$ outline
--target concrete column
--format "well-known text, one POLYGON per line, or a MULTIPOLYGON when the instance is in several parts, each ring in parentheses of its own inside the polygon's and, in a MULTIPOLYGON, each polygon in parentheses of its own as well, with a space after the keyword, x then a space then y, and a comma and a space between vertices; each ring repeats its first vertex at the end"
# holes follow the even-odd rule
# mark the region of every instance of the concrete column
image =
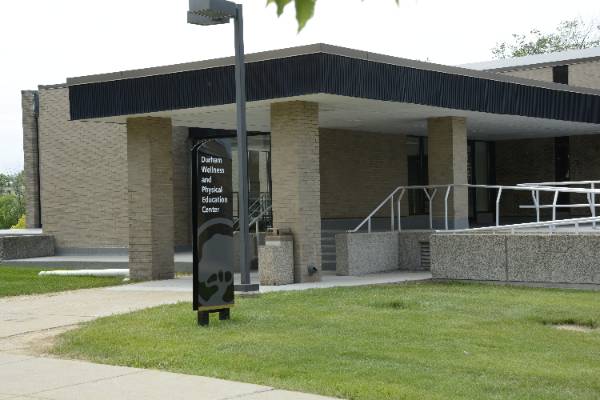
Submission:
MULTIPOLYGON (((433 185, 440 184, 467 184, 467 140, 466 119, 461 117, 428 118, 428 156, 429 184, 433 185)), ((449 198, 448 206, 449 228, 468 228, 468 190, 464 188, 455 188, 449 198)), ((438 189, 433 206, 434 228, 444 228, 444 197, 445 193, 443 189, 438 189)))
POLYGON ((174 277, 174 229, 172 135, 171 120, 166 118, 132 118, 127 120, 128 193, 129 219, 129 261, 130 275, 132 279, 147 280, 168 279, 174 277))
POLYGON ((38 115, 39 103, 37 91, 22 91, 22 116, 23 138, 24 164, 24 178, 25 190, 26 212, 26 224, 27 228, 41 228, 40 180, 39 175, 39 152, 38 129, 38 115))
POLYGON ((276 103, 271 106, 271 155, 273 215, 275 228, 290 229, 294 237, 294 282, 320 281, 320 273, 308 275, 308 267, 313 266, 321 270, 321 225, 320 202, 319 145, 319 106, 315 103, 295 101, 296 102, 276 103))

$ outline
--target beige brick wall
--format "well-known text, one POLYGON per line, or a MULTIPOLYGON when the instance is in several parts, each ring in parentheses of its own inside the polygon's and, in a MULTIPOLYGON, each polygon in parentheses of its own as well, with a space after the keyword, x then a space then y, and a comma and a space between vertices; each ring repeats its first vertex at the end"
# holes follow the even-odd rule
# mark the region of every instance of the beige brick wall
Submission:
MULTIPOLYGON (((127 142, 125 125, 109 123, 69 121, 68 92, 66 88, 40 89, 40 110, 39 123, 41 192, 44 231, 55 236, 58 247, 69 248, 110 247, 128 247, 127 198, 127 142)), ((173 177, 175 241, 176 246, 191 246, 188 129, 184 127, 175 127, 172 136, 173 158, 173 177)), ((35 156, 28 140, 24 140, 24 148, 27 176, 33 173, 33 166, 30 162, 35 156)), ((28 216, 34 204, 28 204, 28 216)), ((36 179, 32 174, 27 180, 36 179)), ((24 118, 24 130, 27 125, 24 118)), ((27 183, 28 188, 35 187, 27 183)))
POLYGON ((64 88, 40 89, 39 131, 42 219, 44 233, 54 235, 57 247, 126 247, 128 242, 127 197, 127 161, 126 130, 124 125, 104 123, 69 121, 68 89, 64 88))
POLYGON ((291 229, 294 236, 294 276, 296 282, 319 280, 319 275, 308 276, 306 268, 310 265, 321 268, 321 221, 320 198, 319 147, 319 104, 306 102, 272 103, 271 110, 272 178, 273 188, 272 192, 274 227, 291 229))
MULTIPOLYGON (((520 183, 554 181, 555 177, 554 160, 554 138, 538 138, 535 139, 496 141, 496 179, 498 185, 515 185, 520 183)), ((532 203, 531 194, 527 192, 506 191, 502 196, 500 215, 511 216, 534 215, 532 210, 523 210, 518 208, 519 204, 523 205, 532 203)), ((552 200, 547 195, 542 197, 542 201, 546 204, 552 200)))
POLYGON ((594 62, 589 62, 569 65, 569 84, 575 86, 587 87, 596 89, 600 89, 600 61, 592 61, 594 62))
POLYGON ((38 134, 37 99, 37 91, 22 91, 22 115, 23 137, 24 169, 25 198, 26 204, 26 222, 27 228, 39 228, 41 223, 39 195, 39 161, 38 134))
POLYGON ((171 120, 166 118, 131 118, 127 122, 128 199, 129 243, 129 265, 131 278, 144 280, 153 279, 168 279, 174 277, 174 228, 172 136, 171 120))
POLYGON ((552 67, 544 67, 542 68, 537 68, 529 69, 517 70, 502 72, 502 74, 523 78, 551 82, 553 82, 553 71, 552 67))
MULTIPOLYGON (((321 199, 321 218, 326 219, 345 219, 364 218, 395 188, 408 182, 407 171, 406 136, 399 134, 386 134, 326 129, 321 129, 319 151, 321 199)), ((386 206, 379 216, 389 216, 390 208, 386 206)))
MULTIPOLYGON (((572 64, 569 65, 569 85, 589 88, 600 89, 600 61, 591 61, 572 64)), ((553 82, 553 67, 549 67, 524 69, 502 72, 504 74, 524 78, 551 82, 553 82)))

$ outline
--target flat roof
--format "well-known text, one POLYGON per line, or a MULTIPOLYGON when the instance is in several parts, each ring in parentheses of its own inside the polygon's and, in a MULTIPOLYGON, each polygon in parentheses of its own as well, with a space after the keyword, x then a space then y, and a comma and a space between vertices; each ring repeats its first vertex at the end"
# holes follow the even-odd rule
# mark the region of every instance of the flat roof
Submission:
MULTIPOLYGON (((521 116, 535 118, 600 124, 600 91, 560 84, 520 78, 489 72, 405 59, 322 44, 311 45, 246 55, 247 102, 276 101, 320 94, 396 103, 414 104, 451 110, 521 116)), ((198 109, 235 103, 234 58, 230 57, 198 62, 96 75, 68 79, 71 119, 78 120, 143 115, 189 109, 198 109)))
MULTIPOLYGON (((471 68, 464 66, 452 66, 415 60, 320 43, 307 45, 245 54, 245 63, 252 63, 318 53, 335 55, 386 64, 401 66, 423 70, 488 79, 503 82, 510 82, 559 90, 572 91, 581 93, 600 94, 600 90, 559 84, 555 83, 497 74, 483 69, 471 68)), ((232 66, 236 63, 233 55, 231 57, 227 57, 184 63, 121 71, 67 78, 66 85, 71 86, 92 83, 104 82, 161 75, 190 71, 194 71, 226 66, 232 66)), ((48 85, 48 87, 57 86, 63 87, 64 83, 57 85, 48 85)), ((600 46, 598 49, 600 58, 600 46)))
POLYGON ((560 65, 579 63, 597 60, 600 59, 600 46, 586 49, 577 49, 551 53, 532 55, 520 57, 500 59, 488 61, 463 64, 458 67, 473 69, 474 70, 500 72, 521 69, 529 69, 560 65))

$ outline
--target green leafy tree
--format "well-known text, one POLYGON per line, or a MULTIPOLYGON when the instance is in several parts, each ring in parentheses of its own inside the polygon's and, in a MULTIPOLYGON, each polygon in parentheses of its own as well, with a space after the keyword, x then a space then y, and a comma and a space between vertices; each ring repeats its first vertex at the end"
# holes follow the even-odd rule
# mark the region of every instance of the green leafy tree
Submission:
POLYGON ((0 173, 0 194, 4 193, 11 185, 11 179, 9 175, 4 174, 0 173))
MULTIPOLYGON (((308 21, 312 18, 314 14, 315 6, 317 0, 267 0, 267 4, 275 4, 277 8, 277 13, 279 17, 283 13, 286 6, 294 1, 296 12, 296 17, 298 24, 298 31, 301 31, 305 26, 308 21)), ((396 4, 399 4, 399 0, 395 0, 396 4)))
POLYGON ((18 223, 19 219, 25 212, 25 207, 21 197, 20 199, 17 195, 11 194, 0 196, 0 229, 7 229, 18 223))
POLYGON ((16 195, 21 198, 22 201, 24 198, 24 172, 22 171, 12 176, 12 187, 16 195))
POLYGON ((0 229, 7 229, 18 224, 20 217, 24 218, 25 210, 24 181, 23 171, 14 175, 0 174, 0 229))
POLYGON ((492 50, 493 56, 500 59, 511 57, 517 57, 561 51, 573 49, 583 49, 593 47, 600 46, 600 25, 594 22, 586 23, 581 19, 561 21, 554 33, 543 33, 537 29, 533 29, 527 34, 513 34, 511 41, 498 42, 492 50))

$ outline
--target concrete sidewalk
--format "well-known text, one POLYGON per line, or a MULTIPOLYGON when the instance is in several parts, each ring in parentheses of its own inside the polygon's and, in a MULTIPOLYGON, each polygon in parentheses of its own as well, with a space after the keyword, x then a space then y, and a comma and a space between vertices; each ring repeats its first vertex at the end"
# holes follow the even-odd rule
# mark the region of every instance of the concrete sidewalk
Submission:
POLYGON ((230 399, 253 400, 326 400, 331 398, 295 392, 277 390, 270 387, 203 377, 140 369, 102 365, 93 363, 14 355, 0 353, 0 400, 14 399, 15 400, 34 399, 59 400, 84 400, 106 399, 127 400, 131 399, 158 400, 190 400, 223 400, 230 399))
MULTIPOLYGON (((110 366, 78 361, 61 360, 35 356, 45 352, 58 334, 77 327, 81 323, 105 316, 130 312, 150 307, 182 301, 191 302, 191 277, 182 277, 173 280, 149 282, 105 288, 88 289, 40 295, 0 298, 0 400, 19 399, 191 399, 304 400, 327 399, 320 396, 276 390, 269 387, 156 371, 110 366)), ((321 282, 270 287, 261 287, 261 292, 296 290, 342 286, 355 286, 423 280, 432 277, 429 273, 392 272, 354 277, 344 277, 325 273, 321 282)), ((191 322, 195 318, 190 310, 191 322)))
POLYGON ((0 298, 0 351, 23 352, 27 353, 32 346, 37 352, 38 345, 43 345, 46 338, 50 343, 52 337, 81 323, 105 316, 129 312, 145 308, 182 301, 191 301, 189 293, 181 292, 157 291, 152 293, 137 291, 118 292, 107 290, 107 288, 98 288, 29 296, 23 296, 0 298))
MULTIPOLYGON (((321 281, 317 282, 298 283, 286 285, 272 286, 260 286, 260 293, 265 293, 287 291, 292 291, 341 287, 362 286, 369 285, 402 283, 406 282, 428 280, 432 277, 430 271, 418 272, 412 272, 398 271, 377 273, 355 276, 338 276, 332 271, 323 271, 321 274, 321 281)), ((107 290, 120 292, 125 291, 145 291, 150 292, 157 291, 180 292, 188 292, 191 297, 192 287, 192 276, 183 276, 176 279, 159 281, 150 281, 108 288, 107 290)), ((259 278, 257 272, 251 272, 251 282, 258 282, 259 278)), ((240 275, 236 273, 234 277, 235 284, 240 283, 240 275)))

